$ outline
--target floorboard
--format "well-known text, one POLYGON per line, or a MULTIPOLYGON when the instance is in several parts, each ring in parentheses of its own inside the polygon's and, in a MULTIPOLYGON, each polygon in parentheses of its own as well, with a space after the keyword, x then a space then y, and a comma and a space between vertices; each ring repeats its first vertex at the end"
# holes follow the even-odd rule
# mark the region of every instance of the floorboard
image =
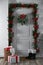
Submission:
POLYGON ((43 59, 42 59, 30 60, 22 61, 19 63, 17 63, 13 64, 9 63, 3 59, 0 59, 0 65, 43 65, 43 59))

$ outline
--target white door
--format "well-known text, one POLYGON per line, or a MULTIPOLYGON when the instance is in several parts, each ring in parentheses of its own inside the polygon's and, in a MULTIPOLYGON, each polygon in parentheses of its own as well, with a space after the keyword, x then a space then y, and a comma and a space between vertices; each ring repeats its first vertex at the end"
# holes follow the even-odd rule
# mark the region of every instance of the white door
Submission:
MULTIPOLYGON (((23 8, 20 12, 20 10, 17 11, 18 15, 23 14, 21 13, 27 14, 28 11, 29 13, 28 19, 29 17, 28 22, 29 22, 28 25, 22 25, 19 23, 15 24, 17 23, 14 23, 13 28, 14 35, 13 39, 13 43, 12 44, 14 48, 16 48, 17 51, 20 56, 27 56, 28 54, 28 49, 32 49, 34 47, 32 46, 33 44, 32 45, 33 39, 32 32, 33 28, 33 24, 31 19, 31 15, 32 16, 30 12, 31 12, 32 9, 27 10, 23 10, 23 8)), ((16 21, 18 20, 14 20, 14 22, 16 21)))

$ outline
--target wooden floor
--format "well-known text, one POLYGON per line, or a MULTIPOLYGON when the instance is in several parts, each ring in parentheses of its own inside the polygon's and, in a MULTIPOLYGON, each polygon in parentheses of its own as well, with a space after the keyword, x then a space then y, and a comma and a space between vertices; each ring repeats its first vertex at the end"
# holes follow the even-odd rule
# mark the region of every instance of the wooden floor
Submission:
POLYGON ((0 65, 43 65, 43 59, 41 59, 31 60, 21 61, 20 63, 12 64, 9 63, 3 59, 0 59, 0 65))

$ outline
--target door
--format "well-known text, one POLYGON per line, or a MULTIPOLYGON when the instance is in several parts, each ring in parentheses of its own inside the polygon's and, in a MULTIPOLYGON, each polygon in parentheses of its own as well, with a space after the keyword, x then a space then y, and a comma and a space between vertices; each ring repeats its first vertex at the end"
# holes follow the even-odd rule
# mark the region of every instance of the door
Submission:
POLYGON ((16 49, 18 55, 20 55, 20 56, 28 56, 28 49, 32 49, 34 47, 32 46, 33 45, 32 42, 33 42, 33 36, 32 37, 33 23, 32 23, 32 14, 31 14, 31 11, 32 9, 26 11, 26 9, 25 10, 18 10, 17 12, 14 13, 17 14, 15 15, 16 16, 16 15, 21 15, 23 12, 25 14, 28 15, 28 24, 26 25, 26 24, 22 25, 20 23, 19 24, 16 18, 14 19, 15 22, 14 22, 14 24, 13 24, 13 32, 14 32, 13 43, 12 43, 12 46, 16 49), (28 11, 28 14, 27 14, 27 11, 28 11), (26 11, 26 12, 25 11, 26 11), (17 23, 16 22, 17 22, 17 23))

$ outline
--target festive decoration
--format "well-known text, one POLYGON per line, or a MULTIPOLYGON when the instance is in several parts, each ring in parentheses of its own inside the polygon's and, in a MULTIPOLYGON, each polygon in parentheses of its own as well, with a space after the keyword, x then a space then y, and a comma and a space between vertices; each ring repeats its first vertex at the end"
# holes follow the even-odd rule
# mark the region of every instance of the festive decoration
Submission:
POLYGON ((18 18, 18 23, 21 23, 22 25, 27 23, 28 22, 28 18, 27 15, 23 14, 22 14, 19 16, 18 16, 17 20, 18 18))
POLYGON ((34 28, 35 30, 38 29, 39 26, 38 23, 34 23, 34 28))
POLYGON ((9 56, 8 57, 8 62, 11 63, 19 63, 20 61, 20 57, 17 55, 12 55, 14 56, 11 55, 9 56))
POLYGON ((34 18, 34 22, 36 22, 38 19, 39 18, 34 18))
POLYGON ((10 50, 12 47, 13 46, 7 46, 9 47, 5 47, 4 50, 4 57, 5 61, 8 61, 8 56, 10 56, 11 55, 10 50))
POLYGON ((23 19, 27 16, 23 14, 19 16, 21 17, 19 18, 23 19))
MULTIPOLYGON (((37 9, 38 5, 39 4, 10 4, 9 7, 9 22, 8 20, 9 24, 9 30, 8 28, 9 34, 9 45, 11 45, 12 41, 12 34, 10 34, 14 31, 12 30, 13 24, 14 15, 13 17, 12 15, 14 11, 13 10, 13 9, 16 10, 14 9, 18 7, 27 8, 33 8, 33 13, 32 11, 33 19, 33 25, 34 29, 32 33, 33 33, 34 42, 33 40, 34 45, 34 49, 36 49, 36 51, 39 50, 37 43, 37 40, 39 35, 38 31, 39 27, 37 20, 38 20, 37 13, 38 9, 37 11, 38 7, 37 9)), ((18 17, 18 22, 22 24, 26 24, 28 19, 26 15, 23 14, 18 17)))
POLYGON ((37 47, 36 52, 39 53, 40 49, 38 48, 37 47))

